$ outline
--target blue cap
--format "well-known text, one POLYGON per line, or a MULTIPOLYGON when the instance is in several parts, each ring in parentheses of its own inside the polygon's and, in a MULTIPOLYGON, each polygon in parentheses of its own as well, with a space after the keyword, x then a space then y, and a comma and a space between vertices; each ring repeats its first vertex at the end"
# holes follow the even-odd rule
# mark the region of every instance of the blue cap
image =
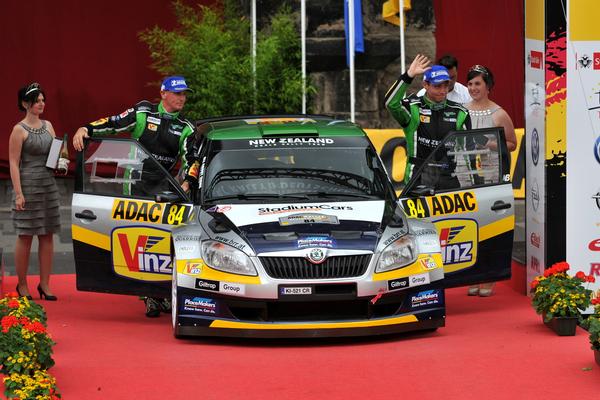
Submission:
POLYGON ((433 84, 437 84, 451 80, 447 68, 441 65, 433 65, 430 69, 425 72, 424 76, 424 80, 429 83, 433 84))
POLYGON ((161 91, 179 92, 186 91, 192 91, 187 85, 184 76, 171 76, 164 79, 161 86, 161 91))

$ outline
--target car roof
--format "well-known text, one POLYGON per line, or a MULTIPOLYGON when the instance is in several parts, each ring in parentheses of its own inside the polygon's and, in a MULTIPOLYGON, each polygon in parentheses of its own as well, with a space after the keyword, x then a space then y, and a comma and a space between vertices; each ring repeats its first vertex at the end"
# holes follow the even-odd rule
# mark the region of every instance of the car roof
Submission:
POLYGON ((258 139, 268 137, 297 136, 320 137, 358 136, 362 137, 366 136, 359 126, 351 122, 321 115, 261 115, 257 116, 239 116, 214 118, 197 121, 198 132, 204 135, 210 140, 253 139, 258 139))

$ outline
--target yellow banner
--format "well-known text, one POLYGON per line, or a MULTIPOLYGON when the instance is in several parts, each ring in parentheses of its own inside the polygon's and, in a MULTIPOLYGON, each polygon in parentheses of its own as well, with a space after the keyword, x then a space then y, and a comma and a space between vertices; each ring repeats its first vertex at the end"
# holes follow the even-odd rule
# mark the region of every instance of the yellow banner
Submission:
POLYGON ((595 41, 600 40, 600 31, 597 26, 600 16, 600 9, 598 0, 578 0, 569 2, 569 19, 568 28, 570 37, 570 41, 595 41))
POLYGON ((545 22, 544 17, 544 5, 545 0, 525 0, 525 39, 544 40, 545 38, 544 26, 545 22))
MULTIPOLYGON (((398 26, 400 25, 399 10, 399 0, 388 0, 383 4, 382 11, 382 16, 384 21, 391 23, 398 26)), ((404 6, 403 4, 404 11, 411 9, 411 0, 404 0, 404 6)), ((406 20, 405 23, 406 26, 406 20)))

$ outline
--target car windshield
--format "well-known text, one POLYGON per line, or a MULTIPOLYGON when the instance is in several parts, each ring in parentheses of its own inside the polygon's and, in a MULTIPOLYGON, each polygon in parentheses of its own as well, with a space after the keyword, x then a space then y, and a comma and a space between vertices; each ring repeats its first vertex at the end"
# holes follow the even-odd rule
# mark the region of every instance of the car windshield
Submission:
POLYGON ((312 201, 316 198, 337 199, 379 199, 384 197, 385 184, 383 171, 379 166, 379 160, 373 150, 366 145, 359 147, 341 147, 331 146, 323 147, 231 148, 215 148, 210 155, 204 181, 204 200, 208 202, 226 200, 231 202, 253 200, 273 201, 273 199, 290 199, 312 201))

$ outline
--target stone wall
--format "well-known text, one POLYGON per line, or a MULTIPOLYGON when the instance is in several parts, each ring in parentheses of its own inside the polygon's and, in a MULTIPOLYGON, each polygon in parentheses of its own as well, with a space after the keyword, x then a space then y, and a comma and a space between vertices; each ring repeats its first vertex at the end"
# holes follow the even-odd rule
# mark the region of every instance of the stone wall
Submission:
MULTIPOLYGON (((306 0, 307 29, 307 69, 311 83, 318 93, 309 100, 309 113, 326 114, 346 119, 350 118, 349 72, 346 63, 343 0, 306 0)), ((388 114, 384 105, 384 96, 388 89, 401 74, 399 27, 383 21, 381 14, 384 0, 362 1, 365 54, 357 53, 355 60, 355 81, 356 95, 355 100, 356 122, 366 128, 397 128, 397 124, 388 114)), ((405 60, 407 67, 418 52, 435 58, 434 16, 432 0, 412 0, 412 9, 405 14, 407 23, 405 34, 405 60)), ((299 1, 262 0, 257 2, 257 16, 259 29, 269 17, 273 11, 282 5, 286 5, 296 12, 299 26, 299 1)), ((249 0, 238 0, 244 12, 249 13, 249 0)), ((421 86, 421 82, 418 78, 409 90, 417 91, 421 86)))
MULTIPOLYGON (((381 15, 383 0, 363 3, 363 19, 365 54, 357 53, 355 60, 355 100, 356 120, 361 126, 371 128, 394 128, 398 126, 385 109, 384 96, 388 89, 401 74, 400 41, 399 27, 383 21, 381 15)), ((327 114, 346 119, 350 119, 350 95, 349 72, 346 64, 343 10, 339 5, 339 1, 327 1, 319 6, 307 6, 308 19, 319 21, 308 24, 307 43, 307 66, 312 84, 317 88, 317 94, 310 100, 311 111, 318 114, 327 114)), ((405 30, 405 62, 407 67, 418 52, 435 57, 435 38, 433 32, 433 17, 431 0, 413 1, 415 8, 406 13, 407 26, 405 30)), ((417 91, 421 86, 421 81, 417 78, 410 90, 417 91)))

